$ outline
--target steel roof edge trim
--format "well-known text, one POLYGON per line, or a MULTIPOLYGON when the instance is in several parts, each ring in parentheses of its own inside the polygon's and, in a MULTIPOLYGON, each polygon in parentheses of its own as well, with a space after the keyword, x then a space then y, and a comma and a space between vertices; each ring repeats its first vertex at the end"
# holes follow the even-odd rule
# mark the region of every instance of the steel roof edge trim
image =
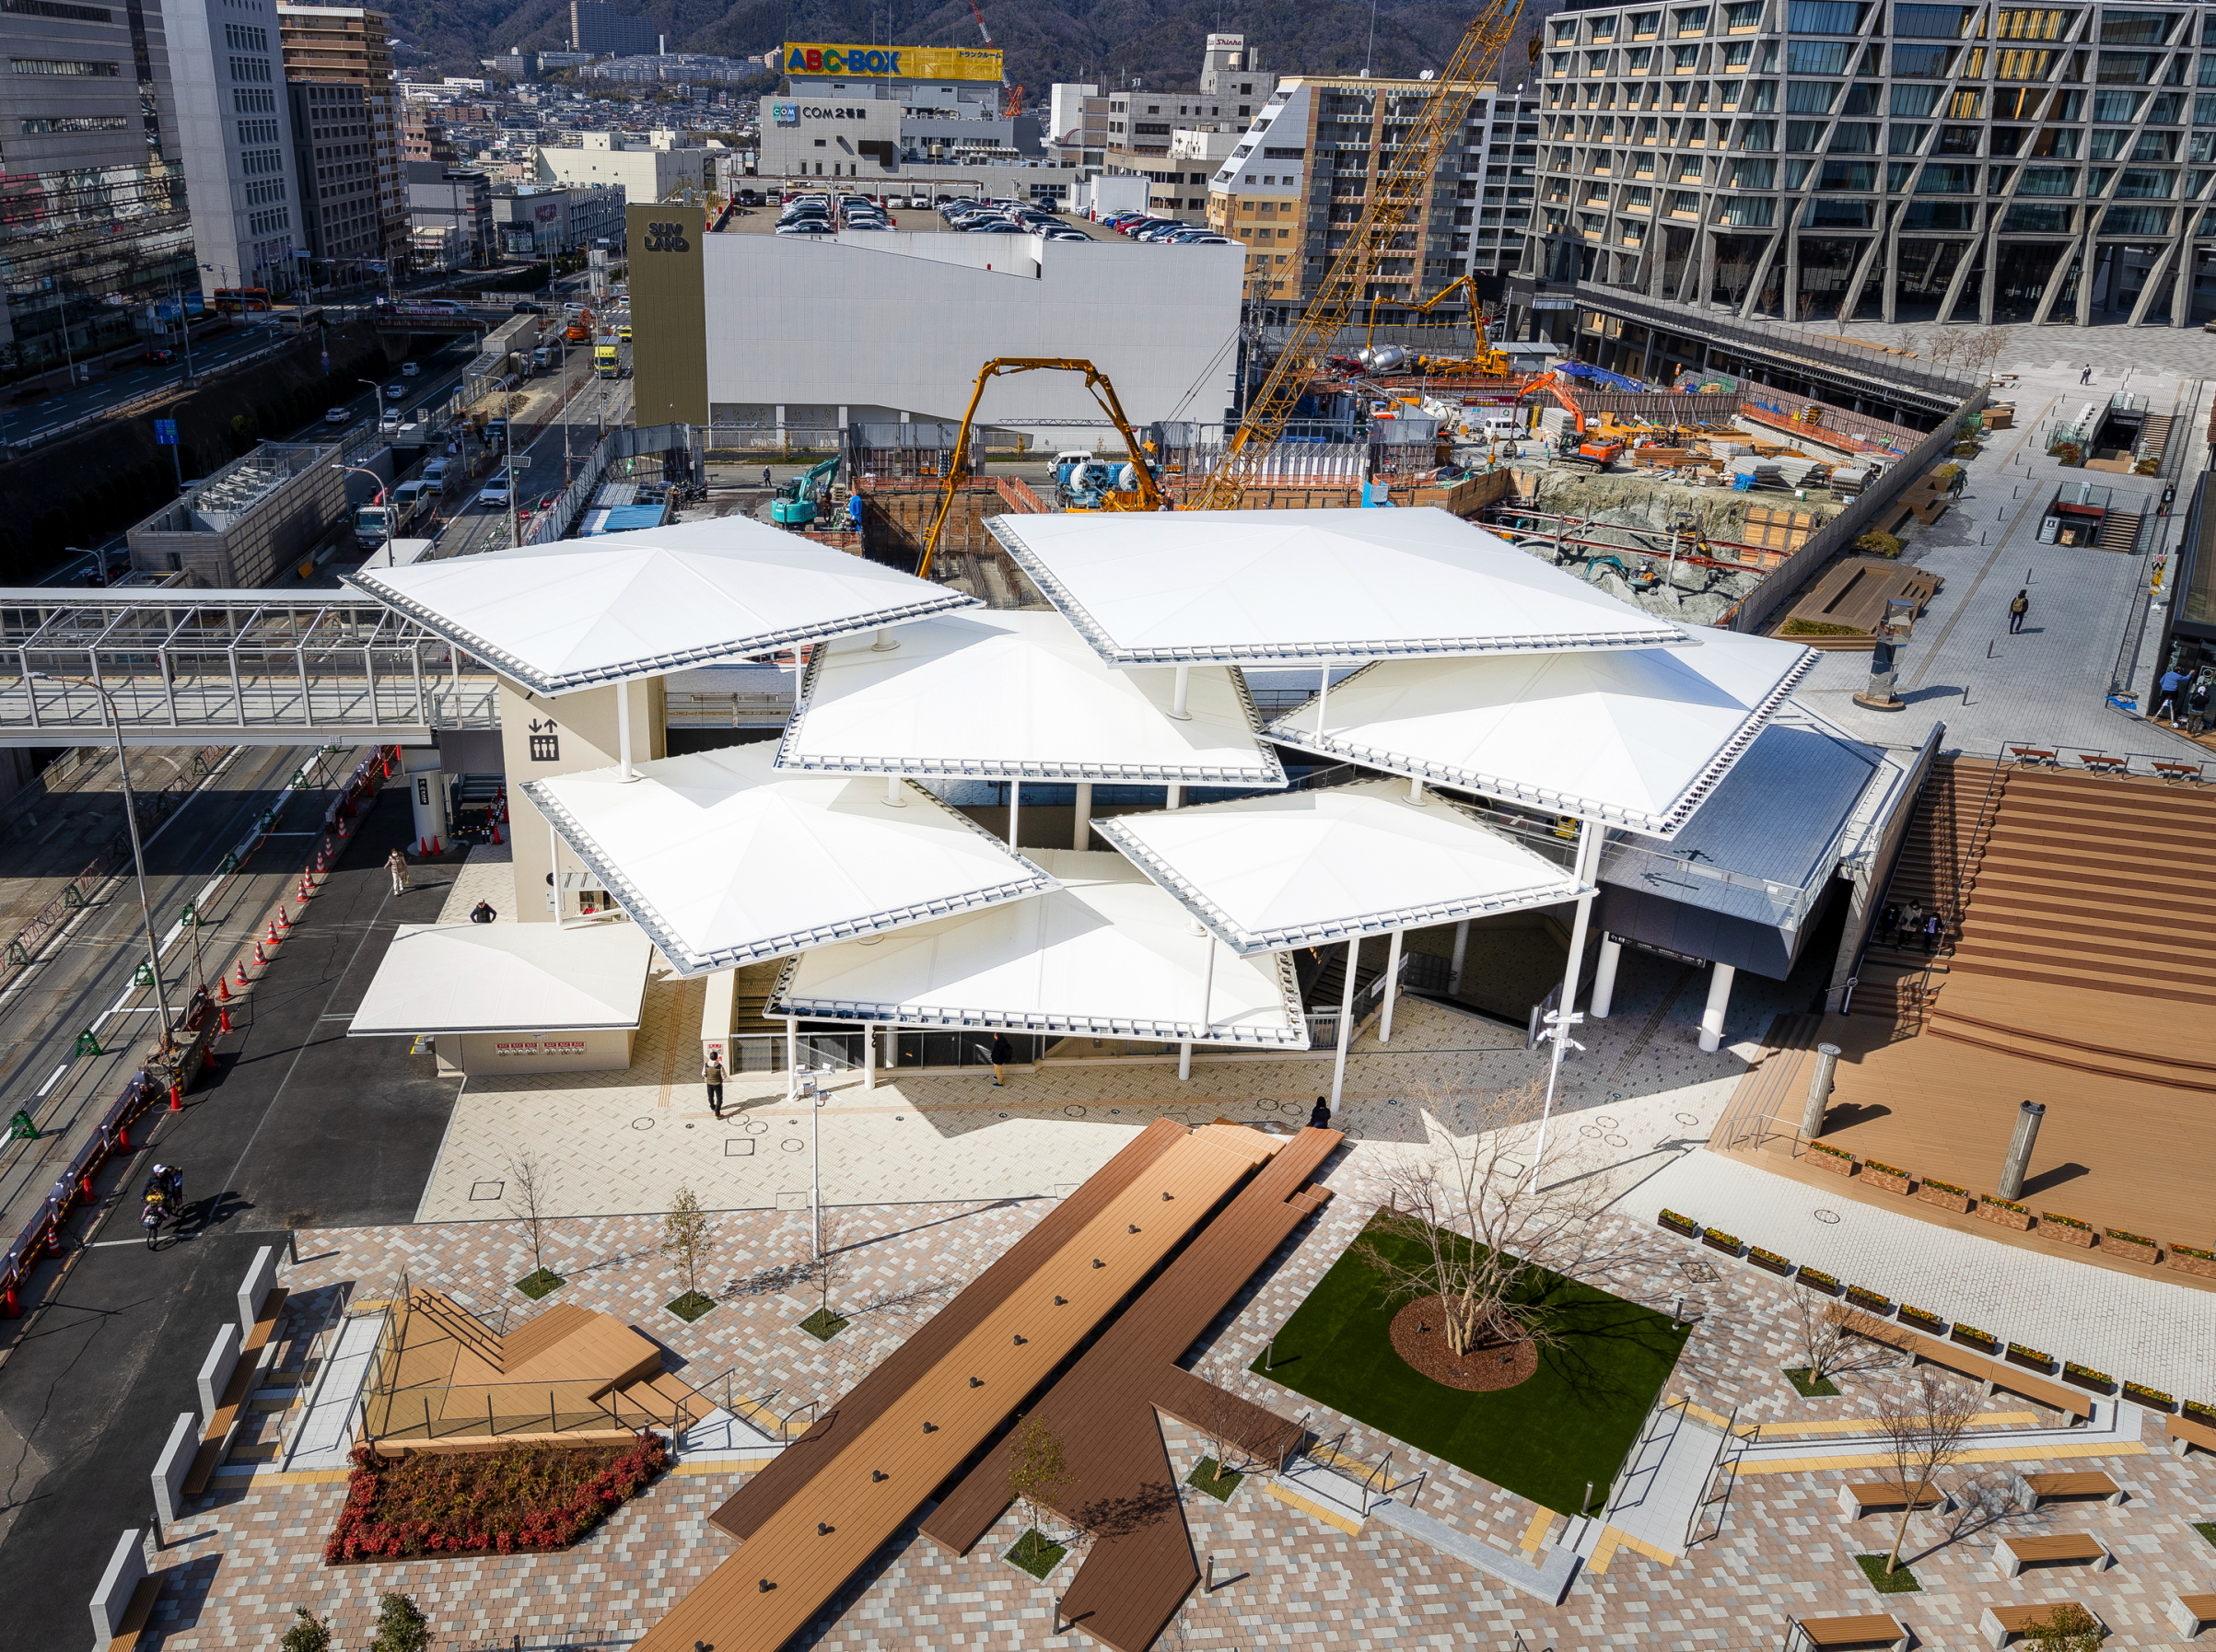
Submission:
MULTIPOLYGON (((1737 731, 1661 813, 1630 809, 1474 771, 1457 769, 1372 746, 1347 741, 1334 734, 1287 728, 1285 724, 1315 703, 1314 696, 1271 725, 1265 737, 1300 750, 1431 780, 1484 795, 1541 806, 1666 840, 1681 830, 1705 798, 1732 769, 1818 657, 1814 650, 1802 648, 1801 659, 1771 689, 1737 731)), ((1359 671, 1335 686, 1342 689, 1363 674, 1359 671)))
POLYGON ((536 693, 555 695, 720 661, 870 632, 981 604, 980 599, 948 588, 943 599, 915 602, 823 628, 788 627, 746 638, 651 656, 641 656, 627 663, 553 676, 412 599, 379 587, 375 581, 357 575, 343 576, 363 594, 416 622, 435 635, 485 661, 536 693))
POLYGON ((402 1030, 347 1030, 346 1037, 446 1036, 491 1035, 505 1033, 546 1035, 608 1030, 636 1030, 644 1024, 642 1020, 580 1023, 559 1027, 531 1027, 457 1025, 426 1026, 402 1030))
POLYGON ((1120 665, 1214 664, 1270 666, 1286 662, 1317 664, 1351 660, 1415 657, 1465 657, 1497 654, 1609 651, 1613 649, 1697 646, 1699 640, 1685 627, 1662 622, 1663 634, 1604 632, 1550 634, 1544 637, 1486 642, 1472 638, 1367 639, 1325 644, 1195 646, 1189 648, 1127 647, 1112 639, 1079 600, 1049 571, 1011 526, 1004 534, 996 525, 1009 519, 1004 515, 986 518, 986 525, 1022 570, 1103 659, 1120 665))
POLYGON ((1298 928, 1251 931, 1232 920, 1130 832, 1123 816, 1094 820, 1093 828, 1241 956, 1347 941, 1406 929, 1563 903, 1596 891, 1566 877, 1555 884, 1531 886, 1525 892, 1478 901, 1435 902, 1426 906, 1388 909, 1298 928))
MULTIPOLYGON (((542 794, 544 781, 526 781, 520 788, 606 890, 616 895, 624 911, 649 937, 682 979, 762 962, 819 946, 865 937, 991 907, 1059 889, 1059 882, 1011 849, 1008 851, 1032 876, 924 904, 885 909, 870 916, 764 937, 748 945, 699 951, 679 937, 668 921, 610 861, 599 844, 560 803, 542 794)), ((927 792, 922 792, 935 805, 1005 851, 1007 846, 927 792)))

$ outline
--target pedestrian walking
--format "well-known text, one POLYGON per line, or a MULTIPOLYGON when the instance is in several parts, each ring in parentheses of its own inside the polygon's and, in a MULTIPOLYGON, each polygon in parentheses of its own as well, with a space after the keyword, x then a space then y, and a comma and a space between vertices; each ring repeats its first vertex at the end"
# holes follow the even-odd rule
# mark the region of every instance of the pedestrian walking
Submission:
POLYGON ((2204 669, 2195 680, 2188 694, 2187 704, 2187 734, 2197 738, 2206 732, 2209 727, 2210 684, 2209 673, 2204 669))
POLYGON ((1003 1087, 1005 1076, 1005 1066, 1015 1060, 1015 1053, 1011 1041, 1003 1034, 996 1034, 992 1041, 990 1055, 994 1073, 993 1087, 1003 1087))
POLYGON ((712 1049, 702 1069, 702 1076, 706 1085, 707 1100, 713 1115, 720 1119, 725 1073, 719 1051, 712 1049))
POLYGON ((1904 910, 1903 918, 1902 938, 1904 942, 1912 943, 1914 937, 1922 932, 1924 912, 1919 902, 1911 900, 1904 910))
POLYGON ((2020 589, 2009 606, 2009 631, 2011 634, 2020 634, 2029 607, 2027 590, 2020 589))
POLYGON ((1924 950, 1927 957, 1934 953, 1944 928, 1944 921, 1935 911, 1924 920, 1924 950))
POLYGON ((2157 704, 2149 720, 2169 720, 2174 727, 2177 725, 2176 708, 2180 691, 2186 686, 2187 679, 2173 667, 2164 672, 2159 681, 2157 704))
POLYGON ((773 487, 773 478, 771 467, 765 464, 763 469, 762 485, 765 491, 773 487))
POLYGON ((396 896, 408 889, 408 869, 402 851, 396 847, 389 855, 386 863, 391 880, 391 893, 396 896))
POLYGON ((1884 909, 1878 928, 1878 932, 1884 943, 1889 944, 1897 940, 1900 926, 1901 913, 1898 902, 1887 904, 1884 909))
POLYGON ((481 900, 469 913, 469 921, 474 924, 491 924, 497 920, 497 913, 488 901, 481 900))
POLYGON ((2080 385, 2091 384, 2093 374, 2091 363, 2086 363, 2081 376, 2080 385))

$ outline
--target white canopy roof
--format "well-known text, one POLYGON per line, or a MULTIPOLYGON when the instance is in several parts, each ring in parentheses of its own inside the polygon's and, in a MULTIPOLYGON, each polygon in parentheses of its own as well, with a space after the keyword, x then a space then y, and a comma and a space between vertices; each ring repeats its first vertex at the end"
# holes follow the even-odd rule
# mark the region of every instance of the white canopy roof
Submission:
POLYGON ((1227 666, 1192 671, 1185 720, 1173 719, 1174 670, 1124 672, 1102 662, 1058 613, 979 611, 904 626, 883 651, 859 638, 815 650, 777 758, 779 768, 834 772, 1277 786, 1285 783, 1279 761, 1257 739, 1258 718, 1239 671, 1227 666))
POLYGON ((1684 642, 1683 628, 1610 597, 1440 508, 1010 515, 988 518, 989 530, 1103 658, 1121 665, 1216 662, 1359 662, 1375 658, 1643 647, 1684 642))
POLYGON ((1290 960, 1280 955, 1240 958, 1200 932, 1181 906, 1117 854, 1067 851, 1033 851, 1060 887, 1036 899, 910 928, 892 935, 811 950, 786 967, 771 1006, 774 1013, 916 1026, 1199 1042, 1293 1050, 1307 1048, 1306 1029, 1290 960))
POLYGON ((772 747, 764 742, 638 764, 639 780, 626 784, 613 768, 526 783, 523 789, 564 840, 683 976, 733 967, 1033 895, 1055 887, 1040 868, 913 783, 899 783, 900 806, 889 805, 887 782, 784 774, 774 768, 772 747))
POLYGON ((1237 951, 1247 953, 1333 942, 1569 901, 1580 891, 1569 871, 1484 823, 1473 812, 1433 794, 1417 805, 1401 781, 1371 782, 1096 820, 1093 827, 1237 951))
POLYGON ((348 582, 538 692, 555 693, 884 627, 975 603, 964 594, 739 516, 356 573, 348 582))
POLYGON ((553 923, 475 925, 403 925, 397 928, 370 986, 348 1028, 349 1036, 629 1030, 637 1027, 653 945, 636 925, 615 921, 565 928, 553 923))
POLYGON ((1665 838, 1676 832, 1731 768, 1817 656, 1797 645, 1719 630, 1702 630, 1699 647, 1502 658, 1380 662, 1331 687, 1324 701, 1322 734, 1314 698, 1270 725, 1269 735, 1295 747, 1665 838))

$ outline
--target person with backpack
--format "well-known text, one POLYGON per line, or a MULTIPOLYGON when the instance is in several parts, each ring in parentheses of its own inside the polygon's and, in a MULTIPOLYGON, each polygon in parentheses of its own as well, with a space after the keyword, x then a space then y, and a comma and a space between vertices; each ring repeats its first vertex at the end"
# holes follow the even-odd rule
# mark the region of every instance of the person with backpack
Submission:
POLYGON ((706 1085, 707 1100, 713 1116, 720 1119, 723 1098, 723 1088, 726 1076, 719 1050, 711 1050, 701 1072, 706 1085))
POLYGON ((2009 606, 2009 631, 2012 635, 2021 634, 2029 606, 2027 590, 2020 589, 2009 606))

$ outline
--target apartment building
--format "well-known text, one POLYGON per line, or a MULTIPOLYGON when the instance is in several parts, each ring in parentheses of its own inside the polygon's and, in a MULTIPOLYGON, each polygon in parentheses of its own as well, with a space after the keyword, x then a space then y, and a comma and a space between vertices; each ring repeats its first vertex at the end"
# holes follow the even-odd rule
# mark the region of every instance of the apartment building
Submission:
POLYGON ((386 244, 372 163, 367 157, 373 120, 368 93, 360 86, 295 80, 286 85, 297 174, 301 179, 301 225, 319 281, 349 282, 362 278, 384 256, 386 244))
MULTIPOLYGON (((1369 192, 1439 85, 1429 80, 1289 76, 1278 87, 1210 180, 1206 220, 1212 228, 1249 246, 1249 297, 1291 304, 1306 302, 1361 214, 1369 192)), ((1467 87, 1468 107, 1458 139, 1444 151, 1433 176, 1429 211, 1382 263, 1366 296, 1380 300, 1380 320, 1398 320, 1399 308, 1428 297, 1462 273, 1499 273, 1518 267, 1534 207, 1537 99, 1486 83, 1467 87)))
POLYGON ((1713 5, 1625 6, 1570 3, 1546 25, 1542 62, 1541 235, 1531 243, 1524 273, 1774 318, 2189 326, 2216 313, 2216 9, 2207 6, 1934 4, 1904 0, 1720 0, 1713 5))
POLYGON ((349 201, 366 196, 375 204, 379 248, 374 259, 404 259, 410 238, 400 109, 386 14, 359 7, 279 4, 275 6, 286 79, 359 89, 367 116, 362 134, 319 146, 333 151, 317 160, 317 177, 301 177, 303 192, 367 181, 370 188, 330 198, 349 201))
POLYGON ((1149 180, 1149 208, 1158 216, 1199 225, 1208 222, 1209 181, 1278 83, 1277 74, 1259 68, 1259 48, 1249 48, 1242 34, 1209 35, 1196 87, 1190 90, 1123 89, 1106 97, 1099 169, 1111 175, 1142 176, 1149 180))
POLYGON ((455 268, 465 264, 484 265, 497 257, 491 179, 482 170, 434 162, 412 161, 405 164, 414 249, 442 268, 455 268))
POLYGON ((8 211, 0 214, 0 345, 12 346, 25 364, 44 366, 129 337, 133 320, 195 283, 182 155, 163 13, 136 0, 98 5, 42 1, 8 6, 0 28, 8 62, 0 78, 0 117, 8 211))
POLYGON ((245 286, 288 292, 299 277, 296 253, 305 256, 308 244, 299 218, 300 186, 297 172, 277 13, 271 0, 175 0, 164 9, 196 261, 204 290, 245 286))

